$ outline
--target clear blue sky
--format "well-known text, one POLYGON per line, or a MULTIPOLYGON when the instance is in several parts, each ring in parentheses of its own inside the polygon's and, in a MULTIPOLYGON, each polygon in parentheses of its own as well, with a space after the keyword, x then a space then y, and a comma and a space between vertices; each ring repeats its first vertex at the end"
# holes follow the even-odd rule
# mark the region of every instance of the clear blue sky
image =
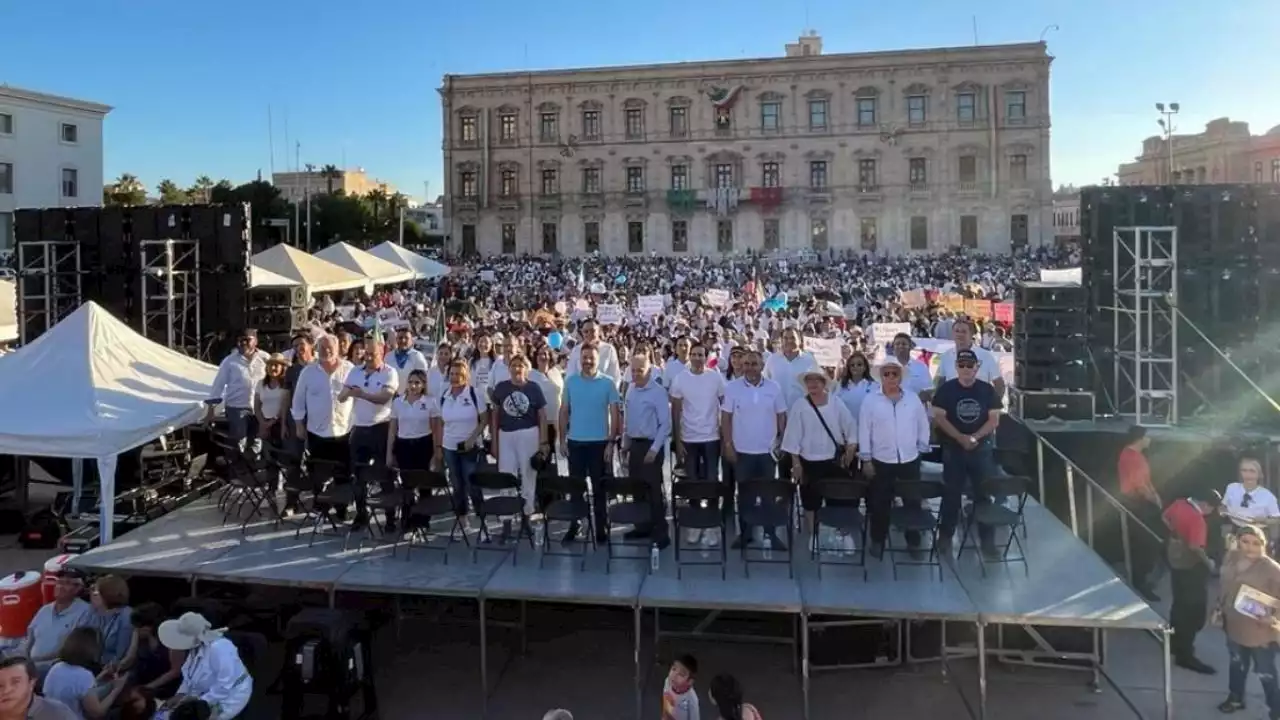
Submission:
POLYGON ((439 87, 442 74, 781 55, 783 46, 808 26, 820 31, 827 51, 844 52, 972 44, 975 15, 980 43, 1035 41, 1047 25, 1059 26, 1045 35, 1052 54, 1053 176, 1055 183, 1095 183, 1138 152, 1141 139, 1156 132, 1154 101, 1180 101, 1179 129, 1194 132, 1215 116, 1248 121, 1256 134, 1280 123, 1280 0, 1054 0, 908 0, 888 3, 863 0, 660 0, 588 2, 584 0, 483 0, 472 2, 225 0, 216 3, 145 0, 0 1, 4 46, 0 82, 114 105, 106 125, 106 174, 135 173, 150 187, 167 177, 185 185, 200 173, 241 182, 270 171, 268 105, 274 108, 275 168, 294 163, 283 132, 287 115, 290 146, 302 142, 302 163, 359 165, 410 195, 421 196, 428 180, 433 196, 441 191, 439 87))

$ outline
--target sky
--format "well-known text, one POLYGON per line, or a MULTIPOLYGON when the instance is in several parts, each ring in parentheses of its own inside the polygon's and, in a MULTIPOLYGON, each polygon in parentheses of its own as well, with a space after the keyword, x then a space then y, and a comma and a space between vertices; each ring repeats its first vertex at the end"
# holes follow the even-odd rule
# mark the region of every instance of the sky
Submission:
POLYGON ((1179 102, 1178 132, 1199 132, 1210 119, 1226 116, 1248 122, 1256 135, 1280 123, 1280 0, 1167 0, 1163 4, 1130 0, 906 0, 886 3, 861 0, 650 0, 639 2, 568 0, 480 0, 469 3, 397 0, 346 4, 325 0, 222 0, 216 3, 145 0, 0 1, 0 28, 5 28, 0 83, 113 105, 105 127, 106 177, 132 172, 152 190, 164 178, 186 185, 200 174, 242 182, 304 163, 359 166, 412 197, 442 192, 439 88, 443 74, 781 56, 785 45, 809 27, 823 36, 825 53, 971 45, 989 44, 1046 40, 1051 54, 1052 178, 1055 184, 1096 184, 1139 153, 1142 139, 1159 132, 1154 102, 1179 102))

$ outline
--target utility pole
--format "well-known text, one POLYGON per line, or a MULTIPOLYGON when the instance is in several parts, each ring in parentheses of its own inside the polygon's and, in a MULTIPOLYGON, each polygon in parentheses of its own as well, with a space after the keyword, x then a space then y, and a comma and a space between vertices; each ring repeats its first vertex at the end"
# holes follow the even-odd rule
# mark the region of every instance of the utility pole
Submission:
POLYGON ((1155 103, 1156 111, 1163 116, 1158 122, 1165 136, 1168 158, 1168 173, 1167 182, 1173 185, 1174 170, 1175 166, 1174 161, 1173 135, 1175 128, 1172 117, 1180 112, 1180 103, 1172 102, 1166 107, 1165 103, 1155 103))

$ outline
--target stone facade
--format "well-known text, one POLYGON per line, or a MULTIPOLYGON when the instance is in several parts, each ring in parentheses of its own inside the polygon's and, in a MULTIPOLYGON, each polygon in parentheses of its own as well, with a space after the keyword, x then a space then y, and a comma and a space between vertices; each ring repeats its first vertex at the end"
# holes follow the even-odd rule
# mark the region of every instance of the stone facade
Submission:
POLYGON ((1119 185, 1202 184, 1233 183, 1280 183, 1280 125, 1261 135, 1252 135, 1248 123, 1220 118, 1208 123, 1202 133, 1187 135, 1173 135, 1173 151, 1172 174, 1170 170, 1169 142, 1162 136, 1150 136, 1143 141, 1142 152, 1133 162, 1121 164, 1116 174, 1119 185))
POLYGON ((482 253, 710 254, 852 248, 882 253, 935 252, 962 245, 1003 253, 1016 243, 1044 244, 1053 242, 1048 91, 1050 59, 1043 43, 822 56, 820 38, 807 36, 798 44, 810 48, 783 58, 445 77, 442 89, 446 213, 452 250, 482 253))
POLYGON ((1070 186, 1061 187, 1054 193, 1053 202, 1053 220, 1055 240, 1060 244, 1079 241, 1081 232, 1080 224, 1081 216, 1081 193, 1077 188, 1070 186))

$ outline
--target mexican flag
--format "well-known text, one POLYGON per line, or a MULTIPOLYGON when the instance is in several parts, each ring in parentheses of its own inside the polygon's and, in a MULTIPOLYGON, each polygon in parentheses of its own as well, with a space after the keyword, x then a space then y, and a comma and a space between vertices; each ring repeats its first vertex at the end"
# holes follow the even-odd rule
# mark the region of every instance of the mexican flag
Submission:
POLYGON ((731 109, 745 87, 740 84, 729 88, 712 87, 708 90, 707 95, 712 102, 715 108, 723 110, 731 109))

